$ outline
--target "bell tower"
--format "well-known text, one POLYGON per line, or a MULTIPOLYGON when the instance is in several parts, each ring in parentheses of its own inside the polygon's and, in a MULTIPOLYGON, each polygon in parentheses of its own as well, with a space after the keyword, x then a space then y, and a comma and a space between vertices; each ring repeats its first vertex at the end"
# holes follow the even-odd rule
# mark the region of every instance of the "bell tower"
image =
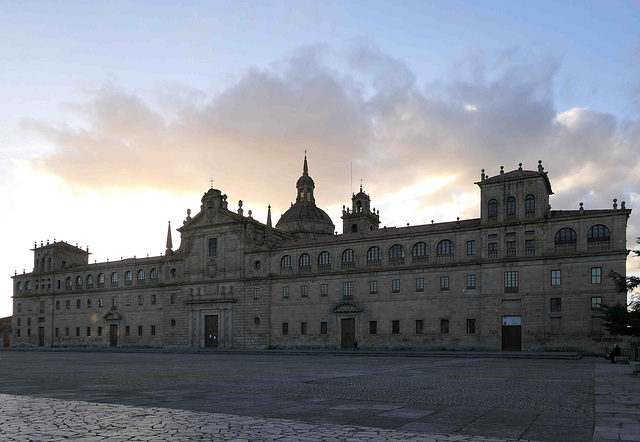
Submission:
POLYGON ((370 196, 363 192, 362 185, 360 185, 360 192, 352 196, 352 205, 351 209, 343 207, 343 213, 342 217, 343 221, 343 234, 348 233, 369 231, 378 229, 380 223, 379 218, 379 211, 371 210, 370 205, 370 196))

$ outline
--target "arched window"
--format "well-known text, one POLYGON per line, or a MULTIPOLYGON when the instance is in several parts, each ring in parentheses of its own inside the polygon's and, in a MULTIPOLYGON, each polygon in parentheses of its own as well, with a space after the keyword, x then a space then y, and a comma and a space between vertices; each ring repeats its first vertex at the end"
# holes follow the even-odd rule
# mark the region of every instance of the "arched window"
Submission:
POLYGON ((356 203, 356 213, 358 213, 362 212, 362 204, 360 200, 359 199, 356 203))
POLYGON ((282 257, 281 262, 281 268, 291 268, 292 266, 292 260, 291 256, 287 255, 286 255, 282 257))
POLYGON ((394 244, 391 248, 389 252, 389 259, 395 259, 404 258, 405 256, 405 252, 403 246, 399 244, 394 244))
POLYGON ((602 225, 593 225, 589 230, 587 234, 587 243, 596 242, 610 242, 610 231, 606 226, 602 225))
POLYGON ((26 290, 31 290, 32 286, 31 281, 27 281, 26 284, 26 290))
POLYGON ((367 252, 367 261, 377 261, 381 260, 381 253, 380 249, 376 246, 372 246, 374 247, 369 248, 367 252))
POLYGON ((412 256, 415 257, 423 257, 428 256, 428 248, 425 242, 419 242, 414 245, 412 252, 412 256))
POLYGON ((351 231, 352 233, 356 233, 358 231, 358 227, 357 224, 353 224, 351 227, 351 231))
POLYGON ((325 251, 322 251, 318 257, 318 264, 321 265, 327 265, 331 264, 331 261, 329 252, 325 251))
POLYGON ((454 253, 454 247, 453 243, 449 240, 443 240, 438 243, 437 248, 437 255, 453 255, 454 253))
POLYGON ((145 280, 145 270, 142 269, 138 271, 137 275, 137 279, 138 281, 145 280))
POLYGON ((516 213, 516 201, 515 197, 509 197, 507 200, 507 215, 510 216, 514 216, 516 213))
POLYGON ((525 212, 527 213, 531 213, 535 212, 535 199, 534 195, 530 194, 526 196, 525 201, 525 212))
POLYGON ((88 275, 87 278, 87 285, 93 285, 94 281, 94 280, 92 275, 88 275))
POLYGON ((111 276, 111 282, 113 283, 117 283, 118 281, 118 276, 117 272, 113 272, 111 276))
POLYGON ((299 267, 310 267, 311 265, 311 259, 309 254, 305 253, 301 255, 299 259, 299 267))
POLYGON ((125 281, 132 281, 132 272, 130 271, 126 271, 125 276, 125 281))
POLYGON ((498 203, 496 199, 490 199, 488 202, 488 216, 493 217, 497 216, 498 212, 498 203))
POLYGON ((158 269, 156 268, 152 268, 150 274, 150 279, 158 279, 158 269))
POLYGON ((98 276, 98 283, 100 284, 104 284, 105 280, 103 272, 102 274, 101 272, 98 276))
POLYGON ((70 277, 67 277, 65 281, 65 286, 68 287, 72 287, 72 281, 70 277))
POLYGON ((22 290, 22 282, 18 282, 17 285, 17 290, 20 291, 22 290))
POLYGON ((342 257, 342 263, 350 263, 355 262, 355 253, 353 249, 347 249, 343 252, 342 257))
POLYGON ((77 276, 76 281, 76 285, 77 287, 81 287, 82 285, 82 278, 81 276, 77 276))
POLYGON ((572 245, 577 243, 577 237, 576 233, 573 229, 569 228, 563 228, 558 231, 555 236, 555 245, 572 245))

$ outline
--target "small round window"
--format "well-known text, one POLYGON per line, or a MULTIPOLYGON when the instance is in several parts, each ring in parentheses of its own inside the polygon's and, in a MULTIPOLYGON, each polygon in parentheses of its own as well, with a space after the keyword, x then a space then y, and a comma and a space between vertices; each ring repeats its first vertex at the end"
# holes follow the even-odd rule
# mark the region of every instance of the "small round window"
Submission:
POLYGON ((257 326, 261 325, 260 324, 260 319, 259 317, 255 317, 254 320, 254 324, 257 326))
POLYGON ((176 320, 175 319, 171 319, 170 323, 172 327, 175 327, 176 323, 176 320))
POLYGON ((261 261, 255 261, 254 266, 256 270, 259 270, 261 267, 261 261))

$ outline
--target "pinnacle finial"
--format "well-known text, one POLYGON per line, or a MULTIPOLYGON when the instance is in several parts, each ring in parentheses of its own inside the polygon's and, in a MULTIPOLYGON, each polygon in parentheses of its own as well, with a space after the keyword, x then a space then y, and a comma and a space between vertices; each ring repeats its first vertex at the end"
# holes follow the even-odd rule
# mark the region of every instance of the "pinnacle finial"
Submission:
POLYGON ((166 250, 165 254, 167 254, 168 255, 172 253, 172 240, 171 231, 170 220, 168 223, 168 228, 166 246, 166 250))
POLYGON ((303 169, 303 175, 308 175, 308 171, 307 156, 307 152, 305 148, 305 153, 303 169))

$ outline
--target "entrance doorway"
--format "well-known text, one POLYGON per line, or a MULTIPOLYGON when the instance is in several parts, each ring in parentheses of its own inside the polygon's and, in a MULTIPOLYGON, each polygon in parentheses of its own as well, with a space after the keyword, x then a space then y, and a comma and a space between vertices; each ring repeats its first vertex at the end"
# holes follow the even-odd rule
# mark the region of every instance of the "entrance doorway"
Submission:
POLYGON ((205 315, 205 347, 218 347, 218 341, 217 337, 218 333, 218 315, 205 315))
POLYGON ((355 337, 355 318, 350 318, 348 319, 341 319, 341 347, 345 349, 349 349, 353 348, 354 341, 355 337))
POLYGON ((118 345, 118 325, 116 324, 110 324, 109 329, 109 337, 110 347, 117 347, 118 345))
POLYGON ((8 335, 4 335, 3 338, 3 345, 6 349, 7 348, 10 346, 10 342, 9 337, 8 335))
POLYGON ((44 345, 44 337, 45 331, 44 327, 39 327, 38 330, 38 346, 43 347, 44 345))
POLYGON ((521 316, 503 316, 502 321, 502 351, 521 351, 522 347, 521 340, 521 316))

